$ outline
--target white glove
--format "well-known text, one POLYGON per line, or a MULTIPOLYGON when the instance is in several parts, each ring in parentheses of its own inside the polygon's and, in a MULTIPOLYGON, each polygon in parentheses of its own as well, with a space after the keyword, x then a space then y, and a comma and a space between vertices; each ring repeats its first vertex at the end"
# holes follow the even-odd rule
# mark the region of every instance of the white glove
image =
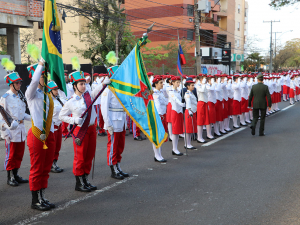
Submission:
POLYGON ((239 79, 238 77, 238 83, 242 82, 241 81, 240 77, 239 79))
POLYGON ((221 82, 221 78, 218 78, 217 81, 217 83, 220 83, 221 82))
POLYGON ((189 111, 188 111, 190 116, 193 116, 193 112, 191 110, 190 112, 190 108, 189 111))
POLYGON ((3 126, 7 129, 11 130, 15 130, 17 128, 18 124, 15 120, 11 123, 11 124, 10 128, 5 122, 3 126))
POLYGON ((41 62, 45 64, 45 61, 41 56, 40 61, 41 62))
POLYGON ((9 144, 10 143, 12 138, 10 133, 9 130, 4 130, 6 131, 2 131, 1 134, 1 138, 6 140, 7 144, 9 144))
POLYGON ((103 82, 103 84, 106 84, 107 85, 111 83, 110 78, 109 80, 108 76, 106 76, 103 82))
POLYGON ((250 82, 252 83, 253 82, 253 78, 250 78, 250 82))
POLYGON ((202 83, 202 84, 206 84, 206 78, 203 78, 202 83))
POLYGON ((181 107, 185 107, 187 105, 185 103, 181 103, 181 107))
POLYGON ((224 81, 227 81, 229 79, 226 77, 225 76, 224 81))
POLYGON ((211 82, 212 84, 216 82, 215 81, 214 78, 211 78, 211 82))
POLYGON ((78 124, 80 127, 83 123, 85 121, 81 118, 77 117, 76 119, 75 117, 75 124, 78 124))
POLYGON ((108 128, 107 126, 107 129, 110 135, 113 135, 114 131, 113 126, 109 126, 108 128))
POLYGON ((255 81, 257 84, 257 77, 255 77, 255 81))
POLYGON ((232 82, 231 78, 230 80, 229 78, 228 83, 231 84, 232 82))

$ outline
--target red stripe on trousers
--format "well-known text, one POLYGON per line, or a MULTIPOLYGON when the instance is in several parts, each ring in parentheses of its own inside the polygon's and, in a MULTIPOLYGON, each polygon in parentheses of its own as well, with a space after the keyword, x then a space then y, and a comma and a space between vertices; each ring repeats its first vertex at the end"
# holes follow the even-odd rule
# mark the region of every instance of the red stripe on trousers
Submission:
POLYGON ((47 144, 48 149, 43 149, 43 142, 38 139, 34 136, 32 132, 32 128, 30 128, 29 132, 28 130, 27 144, 30 154, 30 160, 31 166, 30 170, 29 181, 30 191, 35 191, 39 190, 43 188, 47 188, 48 184, 49 173, 53 162, 54 151, 55 147, 55 142, 54 133, 50 132, 46 141, 46 146, 47 144))
MULTIPOLYGON (((75 139, 73 135, 73 139, 74 154, 73 169, 73 174, 76 176, 81 176, 85 174, 90 174, 90 171, 92 166, 92 162, 95 155, 96 147, 96 140, 97 136, 96 129, 96 123, 95 125, 89 126, 80 146, 79 146, 75 143, 75 139)), ((73 133, 76 137, 81 127, 77 126, 74 131, 73 133)))
POLYGON ((6 149, 6 156, 5 165, 6 165, 5 169, 9 171, 10 170, 18 168, 20 168, 24 153, 25 149, 25 141, 23 142, 10 142, 10 144, 7 144, 5 140, 5 146, 9 146, 9 149, 6 149))
POLYGON ((124 128, 122 132, 114 132, 112 137, 108 131, 108 135, 107 152, 107 163, 109 166, 114 165, 115 165, 119 162, 121 162, 122 156, 121 156, 124 150, 125 144, 125 137, 126 131, 124 128))

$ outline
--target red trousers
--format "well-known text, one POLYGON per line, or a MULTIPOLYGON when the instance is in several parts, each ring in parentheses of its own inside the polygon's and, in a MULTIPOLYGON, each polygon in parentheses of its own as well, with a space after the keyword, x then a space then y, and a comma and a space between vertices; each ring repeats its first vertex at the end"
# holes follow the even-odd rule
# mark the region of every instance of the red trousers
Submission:
POLYGON ((104 127, 104 122, 103 117, 101 111, 101 105, 96 105, 95 108, 97 115, 98 119, 97 121, 99 128, 98 133, 105 133, 105 130, 103 129, 104 127))
POLYGON ((30 170, 29 181, 30 191, 35 191, 39 190, 43 188, 47 188, 48 184, 49 173, 52 165, 55 146, 55 140, 54 133, 50 132, 46 141, 46 145, 49 149, 43 149, 43 142, 38 139, 34 136, 32 132, 32 128, 30 128, 29 132, 28 130, 27 144, 30 154, 30 160, 31 166, 30 170))
POLYGON ((96 149, 96 140, 97 136, 96 129, 96 123, 95 125, 89 126, 80 146, 75 143, 75 139, 74 134, 76 137, 80 129, 79 125, 76 127, 73 133, 73 141, 74 153, 73 170, 73 174, 76 176, 81 176, 85 174, 90 174, 90 171, 92 166, 92 162, 95 155, 96 149))
POLYGON ((113 135, 110 135, 109 131, 108 134, 107 153, 107 163, 109 166, 114 165, 115 165, 119 162, 121 162, 122 156, 121 156, 124 150, 125 144, 125 136, 126 132, 125 127, 122 132, 114 132, 113 135))
POLYGON ((20 168, 20 167, 23 157, 25 149, 25 141, 23 142, 11 142, 8 144, 5 140, 6 154, 4 165, 4 169, 9 171, 13 169, 20 168))
POLYGON ((58 160, 59 154, 60 148, 61 150, 62 136, 62 127, 61 125, 59 126, 54 126, 55 129, 59 129, 54 132, 55 142, 54 160, 58 160))
POLYGON ((141 135, 140 128, 137 126, 136 125, 131 119, 132 124, 132 128, 133 136, 134 138, 140 136, 141 135))
POLYGON ((69 131, 68 132, 68 128, 69 124, 64 122, 63 121, 61 126, 62 128, 62 135, 65 136, 67 135, 69 131))

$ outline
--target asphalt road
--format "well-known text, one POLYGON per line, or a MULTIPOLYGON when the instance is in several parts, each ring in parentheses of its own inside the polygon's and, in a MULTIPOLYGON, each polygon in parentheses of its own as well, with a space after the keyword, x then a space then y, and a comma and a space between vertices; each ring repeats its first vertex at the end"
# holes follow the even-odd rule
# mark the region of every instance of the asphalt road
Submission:
MULTIPOLYGON (((60 174, 50 174, 49 183, 46 196, 49 200, 57 205, 57 209, 43 213, 30 209, 31 197, 28 184, 24 184, 18 187, 11 187, 6 184, 6 171, 0 170, 0 224, 135 224, 205 224, 300 224, 299 216, 300 202, 300 167, 299 134, 300 124, 299 115, 300 103, 266 118, 266 137, 252 136, 248 127, 205 148, 193 141, 198 150, 194 151, 188 151, 188 156, 175 157, 171 155, 171 141, 163 144, 163 156, 169 161, 165 164, 154 163, 152 147, 149 141, 136 142, 131 136, 126 137, 126 146, 123 154, 122 169, 131 174, 130 178, 119 182, 110 177, 110 170, 106 163, 106 137, 98 137, 96 157, 95 176, 91 183, 98 186, 98 191, 87 194, 74 191, 75 181, 72 171, 73 149, 71 139, 63 143, 58 164, 66 170, 60 174)), ((23 177, 28 177, 30 165, 28 149, 26 149, 20 172, 23 177)), ((0 144, 0 161, 4 162, 5 153, 3 140, 0 144)), ((183 139, 180 139, 179 147, 183 151, 183 139)), ((280 108, 288 107, 288 103, 281 103, 280 108)))

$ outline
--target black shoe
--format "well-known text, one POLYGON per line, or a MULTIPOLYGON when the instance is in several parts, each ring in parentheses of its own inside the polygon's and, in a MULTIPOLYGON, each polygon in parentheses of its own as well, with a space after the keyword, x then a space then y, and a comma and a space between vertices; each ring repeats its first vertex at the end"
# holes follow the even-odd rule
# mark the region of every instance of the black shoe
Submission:
POLYGON ((51 168, 51 172, 56 173, 60 173, 64 171, 64 170, 57 166, 57 160, 54 160, 51 168))
POLYGON ((143 141, 142 137, 140 136, 138 136, 134 138, 134 140, 139 141, 143 141))
POLYGON ((220 131, 221 134, 226 134, 228 133, 224 132, 220 131))
POLYGON ((117 179, 121 180, 124 179, 124 176, 120 174, 116 166, 117 165, 114 165, 110 166, 112 174, 111 173, 111 177, 117 179))
POLYGON ((214 133, 214 136, 219 136, 219 137, 223 135, 214 133))
POLYGON ((207 143, 207 141, 203 140, 205 141, 199 141, 197 138, 197 142, 200 143, 207 143))
POLYGON ((240 126, 247 126, 246 122, 245 124, 240 123, 240 126))
POLYGON ((252 136, 253 135, 255 135, 255 130, 253 126, 250 126, 252 136))
POLYGON ((45 197, 45 189, 41 189, 39 192, 40 194, 40 198, 43 203, 47 205, 51 208, 55 208, 55 205, 49 202, 45 197))
POLYGON ((91 192, 91 189, 85 185, 84 181, 83 180, 83 176, 75 176, 76 180, 75 190, 77 191, 86 192, 91 192))
POLYGON ((31 208, 34 209, 41 211, 46 211, 51 209, 49 205, 46 204, 41 200, 40 195, 40 190, 38 191, 32 191, 32 201, 31 208))
POLYGON ((133 132, 129 132, 129 134, 133 134, 133 132))
POLYGON ((159 160, 154 157, 154 161, 157 162, 166 162, 168 161, 164 159, 160 160, 159 160))
POLYGON ((225 129, 226 132, 231 132, 232 130, 231 129, 227 130, 229 129, 225 129))
POLYGON ((24 179, 18 175, 18 170, 20 169, 17 168, 12 170, 14 175, 15 180, 19 183, 27 183, 30 182, 26 179, 24 179))
POLYGON ((119 161, 116 165, 117 169, 122 176, 124 177, 128 177, 131 176, 127 173, 123 172, 120 166, 120 165, 119 161))
POLYGON ((141 135, 142 140, 146 140, 147 138, 146 137, 142 137, 141 135))
POLYGON ((190 147, 187 147, 188 150, 196 150, 197 148, 193 146, 193 147, 188 148, 190 147))
POLYGON ((179 138, 185 138, 183 137, 179 135, 179 138))
POLYGON ((259 134, 259 136, 266 136, 264 132, 263 134, 259 134))
POLYGON ((92 190, 97 190, 97 187, 92 185, 89 181, 88 178, 88 174, 84 174, 86 175, 83 175, 83 181, 86 186, 92 190))
POLYGON ((235 126, 232 127, 236 129, 240 128, 238 125, 237 127, 235 126))
POLYGON ((179 154, 175 153, 172 149, 172 155, 181 156, 184 154, 182 153, 177 153, 179 154))
POLYGON ((98 133, 98 136, 106 136, 106 133, 98 133))
POLYGON ((7 172, 7 184, 14 187, 19 186, 19 183, 16 181, 12 170, 8 171, 7 172))
POLYGON ((215 137, 209 138, 208 136, 207 139, 211 140, 215 139, 215 137))
POLYGON ((169 138, 169 141, 172 142, 172 139, 169 138))

